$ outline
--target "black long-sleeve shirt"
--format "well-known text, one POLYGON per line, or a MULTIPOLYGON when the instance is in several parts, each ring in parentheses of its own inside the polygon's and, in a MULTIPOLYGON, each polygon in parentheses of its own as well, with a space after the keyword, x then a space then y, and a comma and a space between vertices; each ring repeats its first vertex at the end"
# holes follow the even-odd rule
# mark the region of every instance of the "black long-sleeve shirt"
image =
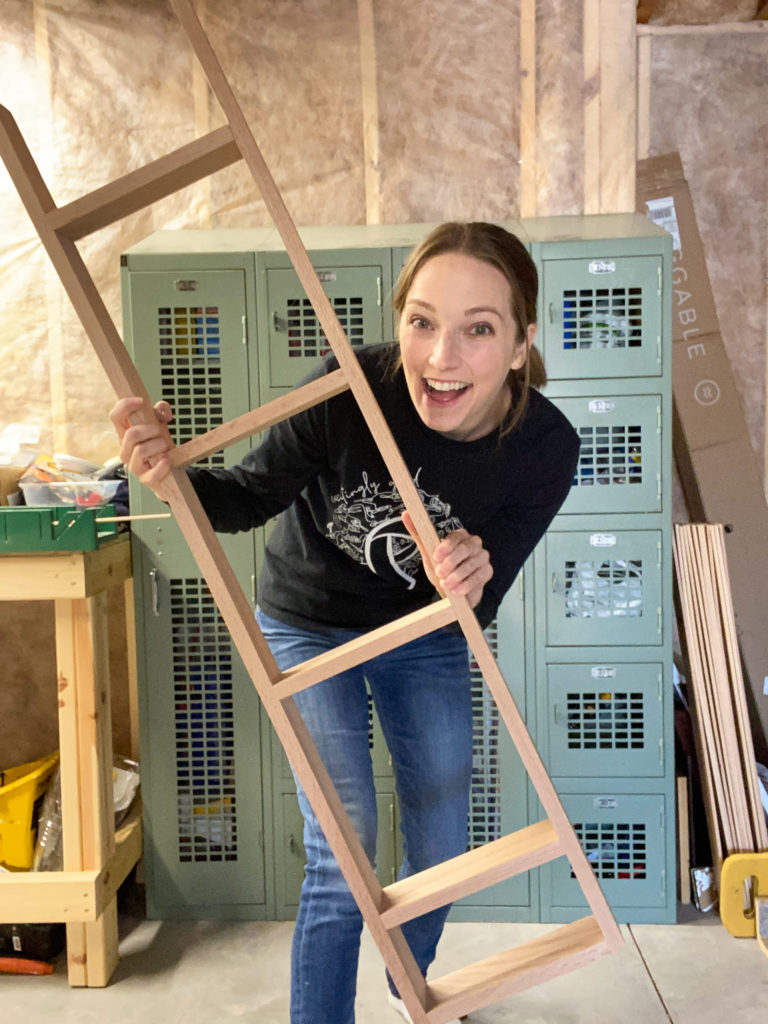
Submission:
MULTIPOLYGON (((351 392, 345 392, 270 428, 261 444, 230 470, 190 469, 191 480, 215 529, 220 532, 246 531, 277 516, 258 583, 258 603, 270 617, 306 628, 328 626, 364 629, 377 627, 429 603, 436 595, 424 572, 419 552, 401 521, 402 502, 351 392)), ((412 404, 402 370, 389 372, 389 358, 383 345, 360 349, 359 360, 439 536, 461 527, 481 538, 494 571, 474 612, 483 628, 491 622, 503 597, 569 492, 578 456, 579 439, 565 416, 546 398, 532 389, 524 421, 499 441, 497 432, 470 442, 450 440, 424 425, 412 404)), ((337 360, 329 355, 303 382, 338 368, 337 360)))

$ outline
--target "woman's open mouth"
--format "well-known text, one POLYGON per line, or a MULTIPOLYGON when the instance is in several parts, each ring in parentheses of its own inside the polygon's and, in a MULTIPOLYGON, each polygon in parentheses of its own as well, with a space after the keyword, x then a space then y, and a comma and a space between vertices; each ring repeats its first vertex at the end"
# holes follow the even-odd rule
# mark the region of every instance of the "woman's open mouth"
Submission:
POLYGON ((425 393, 430 400, 442 404, 448 404, 455 400, 469 389, 471 385, 465 382, 457 381, 447 381, 435 379, 424 378, 423 382, 425 393))

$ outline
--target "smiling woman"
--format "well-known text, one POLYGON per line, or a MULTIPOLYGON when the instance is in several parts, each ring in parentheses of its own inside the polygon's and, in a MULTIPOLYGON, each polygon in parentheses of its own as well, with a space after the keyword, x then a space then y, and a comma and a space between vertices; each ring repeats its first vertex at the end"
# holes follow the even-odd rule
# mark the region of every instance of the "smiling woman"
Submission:
POLYGON ((421 267, 415 276, 400 317, 399 336, 402 364, 410 396, 421 419, 427 426, 455 440, 468 441, 482 437, 502 424, 513 402, 507 382, 510 372, 523 367, 537 327, 530 324, 526 336, 519 338, 513 314, 510 285, 500 271, 476 258, 459 253, 447 253, 432 258, 421 267))
POLYGON ((541 388, 547 381, 542 360, 535 346, 538 279, 535 264, 518 238, 497 225, 481 222, 449 222, 437 228, 412 252, 401 273, 392 303, 399 315, 400 357, 413 403, 425 424, 457 440, 473 440, 499 427, 502 437, 524 417, 530 387, 541 388))
MULTIPOLYGON (((190 469, 190 478, 216 531, 246 531, 276 515, 258 582, 258 623, 282 672, 432 602, 437 591, 466 598, 483 627, 492 621, 500 602, 570 490, 579 440, 564 415, 532 386, 544 381, 543 367, 534 349, 537 271, 520 241, 502 229, 488 224, 447 224, 433 232, 408 260, 395 295, 401 344, 361 347, 357 357, 441 541, 430 555, 422 550, 389 472, 350 392, 345 392, 270 428, 261 444, 232 469, 190 469)), ((368 690, 392 756, 402 816, 404 855, 401 878, 465 852, 472 758, 472 707, 467 646, 462 634, 444 627, 296 694, 295 702, 372 863, 376 853, 377 807, 368 736, 368 690)), ((353 1024, 361 915, 297 778, 307 860, 292 951, 291 1024, 353 1024)), ((112 413, 126 466, 160 494, 169 466, 168 403, 159 404, 156 423, 129 423, 141 400, 122 399, 112 413)), ((432 962, 449 906, 407 922, 402 930, 424 975, 432 962)), ((328 355, 302 383, 337 370, 336 356, 328 355)), ((405 1010, 390 981, 390 1003, 405 1016, 405 1010)))

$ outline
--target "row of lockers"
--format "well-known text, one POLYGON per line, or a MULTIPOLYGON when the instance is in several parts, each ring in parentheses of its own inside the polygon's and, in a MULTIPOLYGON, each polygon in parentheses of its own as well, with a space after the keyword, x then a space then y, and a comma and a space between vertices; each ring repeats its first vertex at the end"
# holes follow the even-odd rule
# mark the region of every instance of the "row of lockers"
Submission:
MULTIPOLYGON (((669 653, 669 354, 662 342, 668 297, 663 285, 670 255, 657 230, 635 220, 635 238, 593 238, 586 244, 530 239, 542 281, 539 341, 551 380, 546 393, 563 409, 582 437, 581 457, 567 504, 504 603, 492 633, 502 669, 618 917, 624 920, 668 920, 675 893, 669 887, 671 796, 669 653)), ((205 586, 173 524, 138 524, 135 546, 139 626, 149 914, 168 917, 291 917, 295 910, 303 866, 301 826, 290 772, 205 586)), ((325 340, 284 254, 209 234, 173 232, 152 238, 124 257, 123 286, 127 339, 149 390, 174 404, 176 438, 180 443, 288 390, 327 348, 325 340)), ((470 848, 517 829, 542 816, 510 740, 479 677, 474 680, 475 719, 473 795, 467 836, 470 848)), ((394 327, 386 298, 409 247, 404 243, 330 249, 308 237, 310 254, 353 346, 391 339, 394 327)), ((584 902, 565 862, 558 862, 478 894, 453 909, 454 916, 473 919, 564 920, 578 913, 584 902)), ((388 883, 400 855, 391 764, 372 715, 371 736, 380 813, 379 874, 388 883)), ((252 589, 251 567, 263 542, 260 530, 252 537, 224 538, 225 548, 246 592, 252 589)), ((246 441, 208 460, 213 465, 234 462, 248 446, 246 441)), ((153 511, 153 498, 134 487, 132 497, 140 511, 153 511)))

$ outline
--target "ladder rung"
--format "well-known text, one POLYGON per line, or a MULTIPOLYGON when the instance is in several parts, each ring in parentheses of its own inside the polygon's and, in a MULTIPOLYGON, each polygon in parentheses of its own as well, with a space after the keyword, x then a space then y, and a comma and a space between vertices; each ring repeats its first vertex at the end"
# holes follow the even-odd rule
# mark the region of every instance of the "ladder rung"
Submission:
POLYGON ((229 127, 225 125, 169 154, 154 161, 94 191, 52 211, 48 216, 48 224, 60 235, 75 241, 153 203, 241 159, 241 153, 229 127))
POLYGON ((321 681, 389 650, 451 623, 457 618, 449 600, 442 599, 363 635, 285 671, 272 688, 279 699, 284 699, 321 681), (397 645, 393 644, 393 636, 398 638, 397 645))
POLYGON ((546 819, 384 888, 385 901, 381 916, 382 921, 388 929, 397 926, 420 915, 548 862, 562 854, 560 840, 551 822, 546 819))
POLYGON ((590 916, 563 926, 535 939, 439 978, 427 984, 428 1018, 431 1024, 440 1024, 503 999, 514 993, 569 972, 612 952, 595 918, 590 916))
POLYGON ((222 450, 231 445, 295 414, 347 390, 349 385, 342 370, 337 370, 304 385, 224 424, 196 437, 173 450, 172 464, 177 467, 194 463, 208 455, 222 450))

